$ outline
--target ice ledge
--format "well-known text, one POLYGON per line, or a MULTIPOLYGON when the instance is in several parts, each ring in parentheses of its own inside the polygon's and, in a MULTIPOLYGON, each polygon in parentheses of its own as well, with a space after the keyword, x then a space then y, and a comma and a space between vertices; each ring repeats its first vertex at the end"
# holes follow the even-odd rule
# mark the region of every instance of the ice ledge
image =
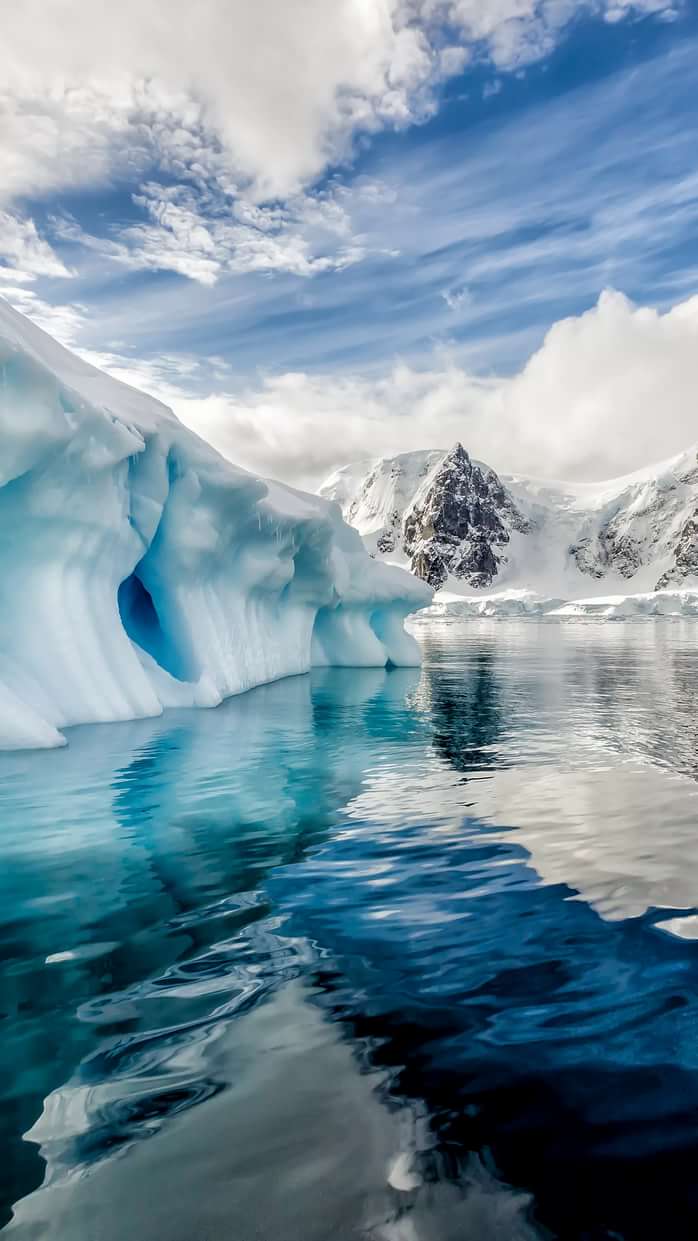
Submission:
POLYGON ((253 476, 229 463, 179 423, 165 406, 86 365, 0 300, 0 749, 63 745, 63 729, 69 725, 153 716, 172 706, 210 706, 261 683, 308 671, 313 664, 357 666, 418 664, 419 646, 403 627, 405 616, 431 602, 431 590, 402 570, 374 562, 335 504, 253 476))
POLYGON ((419 619, 425 622, 434 619, 472 619, 483 618, 498 619, 529 618, 559 620, 579 619, 608 620, 642 620, 684 618, 698 618, 698 585, 693 588, 666 590, 633 594, 617 594, 570 600, 541 595, 526 589, 515 589, 483 595, 457 596, 442 592, 436 597, 432 606, 421 612, 419 619))

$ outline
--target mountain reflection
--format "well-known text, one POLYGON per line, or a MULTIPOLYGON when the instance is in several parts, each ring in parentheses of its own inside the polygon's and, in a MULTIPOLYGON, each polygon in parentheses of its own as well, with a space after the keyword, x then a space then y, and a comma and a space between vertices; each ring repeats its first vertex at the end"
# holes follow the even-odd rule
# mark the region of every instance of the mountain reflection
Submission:
POLYGON ((492 639, 481 644, 469 661, 466 677, 461 664, 452 665, 447 653, 434 642, 427 643, 427 655, 430 659, 430 676, 424 680, 423 701, 429 710, 431 729, 431 742, 437 752, 457 772, 467 775, 482 767, 497 766, 499 761, 497 745, 505 725, 501 699, 505 688, 498 673, 496 640, 492 639))

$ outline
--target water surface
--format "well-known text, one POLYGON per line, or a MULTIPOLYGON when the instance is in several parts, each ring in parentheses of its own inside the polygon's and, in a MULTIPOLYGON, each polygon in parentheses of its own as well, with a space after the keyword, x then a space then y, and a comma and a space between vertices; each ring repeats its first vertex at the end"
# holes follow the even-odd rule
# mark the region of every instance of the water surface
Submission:
POLYGON ((613 625, 474 622, 420 626, 425 667, 415 671, 331 670, 261 688, 211 711, 171 712, 158 720, 71 730, 67 750, 0 756, 0 1218, 12 1240, 107 1241, 114 1239, 321 1241, 325 1238, 650 1238, 694 1235, 698 1226, 698 713, 698 627, 694 623, 613 625))

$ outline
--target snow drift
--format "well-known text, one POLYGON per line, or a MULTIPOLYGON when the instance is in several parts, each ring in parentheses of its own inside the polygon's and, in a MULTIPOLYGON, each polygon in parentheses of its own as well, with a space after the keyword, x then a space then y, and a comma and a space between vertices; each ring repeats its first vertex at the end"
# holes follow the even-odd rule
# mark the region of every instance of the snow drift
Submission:
POLYGON ((336 504, 255 477, 234 466, 179 423, 168 407, 88 366, 0 300, 0 726, 0 748, 62 744, 61 728, 72 724, 153 716, 170 706, 210 706, 262 682, 306 671, 314 664, 373 665, 418 663, 418 646, 403 628, 404 616, 430 601, 430 589, 398 568, 377 563, 368 556, 358 534, 345 524, 336 504))

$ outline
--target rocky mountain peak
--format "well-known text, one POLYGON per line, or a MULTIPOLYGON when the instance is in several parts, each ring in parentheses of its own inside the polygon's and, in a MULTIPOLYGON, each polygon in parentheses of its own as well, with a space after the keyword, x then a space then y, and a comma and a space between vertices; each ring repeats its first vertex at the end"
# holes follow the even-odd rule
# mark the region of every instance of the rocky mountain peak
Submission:
POLYGON ((405 513, 403 521, 403 548, 409 558, 412 571, 436 588, 441 587, 450 575, 467 580, 474 587, 488 586, 495 577, 504 558, 499 550, 509 543, 511 529, 526 531, 528 524, 494 471, 473 461, 461 443, 456 443, 425 479, 405 513))
POLYGON ((474 590, 503 586, 541 589, 548 594, 570 598, 587 590, 618 591, 630 582, 635 592, 698 584, 698 455, 695 447, 670 460, 622 478, 597 484, 558 484, 518 476, 502 479, 488 466, 472 458, 460 441, 448 449, 425 449, 342 467, 320 491, 330 499, 339 499, 346 517, 359 530, 371 555, 395 559, 437 588, 449 582, 457 592, 456 578, 474 590))

